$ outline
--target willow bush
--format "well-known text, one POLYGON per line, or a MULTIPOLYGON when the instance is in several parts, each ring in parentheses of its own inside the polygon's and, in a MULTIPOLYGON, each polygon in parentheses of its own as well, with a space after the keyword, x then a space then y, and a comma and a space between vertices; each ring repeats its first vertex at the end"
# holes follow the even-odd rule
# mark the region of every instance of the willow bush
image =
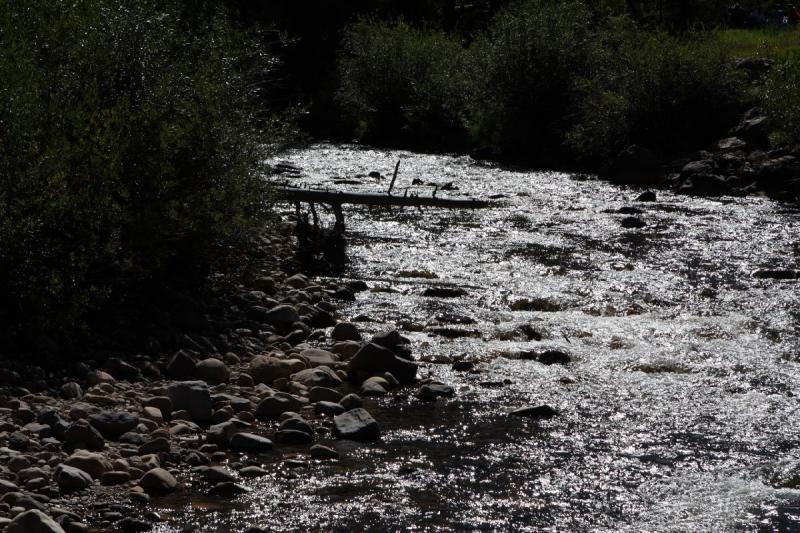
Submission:
POLYGON ((260 218, 265 209, 262 182, 254 171, 262 157, 260 128, 269 126, 255 111, 269 61, 252 37, 234 29, 223 11, 199 3, 174 0, 4 0, 0 5, 0 310, 3 333, 31 335, 70 331, 84 324, 87 315, 141 282, 197 262, 210 243, 230 237, 260 218))

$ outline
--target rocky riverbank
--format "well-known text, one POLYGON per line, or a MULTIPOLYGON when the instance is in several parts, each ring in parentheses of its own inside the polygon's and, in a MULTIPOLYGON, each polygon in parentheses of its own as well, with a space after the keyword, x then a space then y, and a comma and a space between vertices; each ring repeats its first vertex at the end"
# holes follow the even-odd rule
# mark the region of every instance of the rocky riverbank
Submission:
POLYGON ((151 507, 152 499, 186 490, 219 498, 231 498, 248 490, 240 480, 265 475, 264 464, 283 462, 289 467, 303 466, 310 461, 337 461, 339 452, 321 442, 345 439, 370 442, 380 438, 382 428, 363 406, 362 397, 381 396, 394 387, 414 384, 420 402, 455 394, 449 385, 419 378, 408 340, 393 330, 364 339, 355 324, 337 321, 336 300, 353 299, 356 292, 367 289, 365 283, 318 283, 297 271, 296 246, 288 236, 293 225, 284 224, 259 238, 257 269, 233 290, 216 296, 227 308, 228 322, 201 319, 217 327, 203 336, 185 334, 188 346, 173 353, 108 358, 103 363, 53 371, 28 363, 8 363, 0 375, 0 529, 13 533, 103 531, 148 531, 162 519, 151 507))
POLYGON ((768 119, 761 110, 754 108, 743 115, 738 125, 729 132, 730 136, 717 141, 707 148, 693 153, 679 154, 666 160, 654 151, 638 146, 630 146, 604 167, 601 176, 611 181, 646 186, 658 185, 671 188, 677 193, 698 196, 744 196, 754 194, 764 195, 778 200, 792 202, 800 201, 800 146, 775 148, 770 146, 768 119))

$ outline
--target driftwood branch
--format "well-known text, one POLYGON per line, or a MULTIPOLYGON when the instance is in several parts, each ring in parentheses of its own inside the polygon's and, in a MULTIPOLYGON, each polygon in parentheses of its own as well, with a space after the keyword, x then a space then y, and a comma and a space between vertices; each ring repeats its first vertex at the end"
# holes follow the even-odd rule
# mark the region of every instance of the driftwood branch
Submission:
POLYGON ((476 209, 490 207, 490 202, 476 199, 462 199, 422 196, 394 196, 386 194, 344 192, 286 187, 277 187, 277 191, 286 201, 295 202, 321 203, 332 205, 350 204, 355 205, 382 206, 421 206, 448 208, 459 208, 476 209))

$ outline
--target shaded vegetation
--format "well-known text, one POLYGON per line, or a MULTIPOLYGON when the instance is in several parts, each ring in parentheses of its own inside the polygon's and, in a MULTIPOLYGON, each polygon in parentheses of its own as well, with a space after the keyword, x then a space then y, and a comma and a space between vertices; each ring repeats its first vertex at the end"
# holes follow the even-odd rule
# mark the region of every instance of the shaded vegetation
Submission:
POLYGON ((43 333, 71 335, 88 322, 89 316, 124 298, 129 291, 154 278, 192 278, 192 272, 202 271, 203 252, 213 243, 236 235, 263 216, 265 209, 262 181, 255 171, 263 156, 261 130, 270 128, 268 119, 255 113, 269 59, 246 33, 234 29, 223 10, 176 1, 142 0, 121 2, 114 0, 8 0, 0 4, 0 206, 0 312, 5 335, 35 338, 43 333))

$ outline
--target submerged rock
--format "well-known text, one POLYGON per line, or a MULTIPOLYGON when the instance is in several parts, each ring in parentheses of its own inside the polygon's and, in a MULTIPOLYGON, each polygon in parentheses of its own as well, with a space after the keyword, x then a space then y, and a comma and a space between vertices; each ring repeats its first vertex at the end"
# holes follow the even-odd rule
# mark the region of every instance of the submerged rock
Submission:
POLYGON ((558 414, 553 408, 545 404, 533 407, 526 407, 515 410, 509 413, 512 416, 517 416, 535 419, 548 419, 557 416, 558 414))

